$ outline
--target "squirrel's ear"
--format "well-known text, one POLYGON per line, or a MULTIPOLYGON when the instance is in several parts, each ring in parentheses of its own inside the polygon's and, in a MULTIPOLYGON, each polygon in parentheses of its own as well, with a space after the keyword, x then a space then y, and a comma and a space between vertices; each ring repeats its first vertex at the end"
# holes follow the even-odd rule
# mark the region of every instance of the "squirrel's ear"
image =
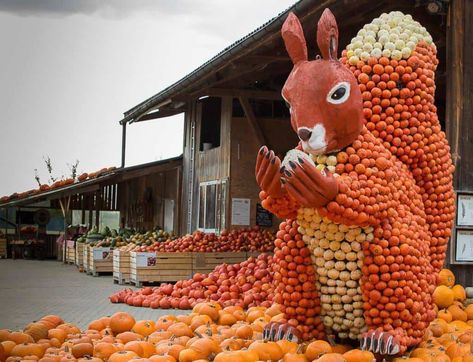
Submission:
POLYGON ((286 19, 283 25, 281 32, 287 51, 292 60, 293 63, 296 64, 301 61, 306 61, 308 58, 307 47, 303 31, 301 24, 299 20, 295 14, 291 12, 286 19))
POLYGON ((332 12, 326 7, 318 23, 317 30, 317 42, 318 46, 323 58, 327 60, 338 60, 337 54, 338 48, 338 37, 339 35, 336 20, 332 12))

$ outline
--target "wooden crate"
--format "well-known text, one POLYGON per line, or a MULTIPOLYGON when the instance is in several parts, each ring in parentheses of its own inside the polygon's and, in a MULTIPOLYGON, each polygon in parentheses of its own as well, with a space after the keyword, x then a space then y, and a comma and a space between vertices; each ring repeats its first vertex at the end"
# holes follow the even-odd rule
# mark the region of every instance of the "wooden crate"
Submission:
POLYGON ((88 266, 87 273, 94 276, 98 276, 101 273, 113 273, 113 255, 111 247, 89 247, 90 251, 89 252, 88 266))
POLYGON ((131 270, 130 269, 130 251, 113 250, 113 279, 120 284, 129 283, 130 281, 131 270))
POLYGON ((84 253, 85 244, 76 242, 75 247, 75 265, 80 268, 83 267, 84 253))
POLYGON ((90 245, 86 244, 84 245, 83 254, 83 266, 84 272, 89 273, 89 267, 90 252, 91 248, 90 245))
POLYGON ((192 253, 185 252, 183 253, 161 253, 139 252, 130 252, 130 270, 131 272, 130 281, 138 287, 147 282, 174 282, 180 280, 187 279, 192 276, 192 253))
POLYGON ((7 258, 7 240, 4 238, 0 238, 0 258, 7 258))
POLYGON ((220 265, 224 263, 229 264, 234 264, 242 262, 247 259, 247 252, 213 252, 203 253, 193 253, 193 273, 202 273, 207 274, 214 270, 216 266, 220 265))
POLYGON ((67 240, 66 243, 66 263, 74 264, 75 262, 75 242, 72 240, 67 240))

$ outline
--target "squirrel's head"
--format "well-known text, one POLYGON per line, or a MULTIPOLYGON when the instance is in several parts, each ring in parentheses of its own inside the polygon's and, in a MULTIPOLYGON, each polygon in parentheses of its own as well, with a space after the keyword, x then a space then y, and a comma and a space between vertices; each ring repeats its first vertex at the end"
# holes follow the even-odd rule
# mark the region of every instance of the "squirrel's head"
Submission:
POLYGON ((338 38, 338 30, 335 18, 328 8, 323 13, 318 23, 317 34, 317 43, 322 56, 312 61, 308 60, 307 48, 302 27, 297 17, 291 12, 287 18, 282 28, 282 36, 294 66, 282 90, 282 95, 290 108, 291 124, 301 141, 304 151, 313 154, 321 154, 333 152, 349 145, 357 138, 361 131, 363 124, 363 110, 361 93, 356 79, 350 70, 345 67, 337 58, 338 38))

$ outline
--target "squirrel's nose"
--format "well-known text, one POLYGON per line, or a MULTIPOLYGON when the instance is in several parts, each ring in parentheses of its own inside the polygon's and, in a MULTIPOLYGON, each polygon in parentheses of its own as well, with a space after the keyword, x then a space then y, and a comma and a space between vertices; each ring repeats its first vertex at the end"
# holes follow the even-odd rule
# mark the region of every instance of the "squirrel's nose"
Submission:
POLYGON ((299 138, 303 141, 306 141, 310 139, 312 133, 311 131, 307 129, 302 128, 298 130, 298 134, 299 138))

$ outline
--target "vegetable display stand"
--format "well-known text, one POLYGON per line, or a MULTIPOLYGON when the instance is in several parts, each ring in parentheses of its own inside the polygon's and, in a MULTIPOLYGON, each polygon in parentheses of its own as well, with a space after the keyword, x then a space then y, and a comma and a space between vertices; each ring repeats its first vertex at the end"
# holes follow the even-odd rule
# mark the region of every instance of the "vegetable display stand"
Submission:
POLYGON ((190 278, 192 275, 192 253, 185 252, 181 253, 164 253, 142 252, 130 252, 130 268, 131 274, 130 279, 131 283, 139 287, 144 283, 163 282, 175 282, 181 280, 190 278))
POLYGON ((91 248, 88 244, 85 244, 83 250, 83 268, 84 272, 88 273, 89 271, 89 256, 91 248))
POLYGON ((113 266, 112 249, 109 247, 90 247, 87 273, 94 276, 98 276, 103 273, 113 273, 113 266))
POLYGON ((193 274, 198 273, 202 273, 207 274, 214 270, 217 266, 224 263, 229 264, 235 264, 243 262, 247 259, 247 252, 199 252, 197 253, 193 253, 192 258, 192 268, 193 274))
POLYGON ((113 277, 114 281, 121 285, 122 284, 129 283, 130 281, 131 270, 130 269, 130 251, 124 251, 116 249, 117 250, 113 250, 113 277))
POLYGON ((83 267, 84 256, 84 252, 85 244, 83 243, 76 242, 75 247, 75 265, 80 268, 83 267))
POLYGON ((4 238, 0 238, 0 258, 7 258, 7 240, 4 238))
POLYGON ((75 241, 71 240, 67 240, 66 243, 66 258, 65 262, 69 264, 74 264, 75 262, 75 241))

